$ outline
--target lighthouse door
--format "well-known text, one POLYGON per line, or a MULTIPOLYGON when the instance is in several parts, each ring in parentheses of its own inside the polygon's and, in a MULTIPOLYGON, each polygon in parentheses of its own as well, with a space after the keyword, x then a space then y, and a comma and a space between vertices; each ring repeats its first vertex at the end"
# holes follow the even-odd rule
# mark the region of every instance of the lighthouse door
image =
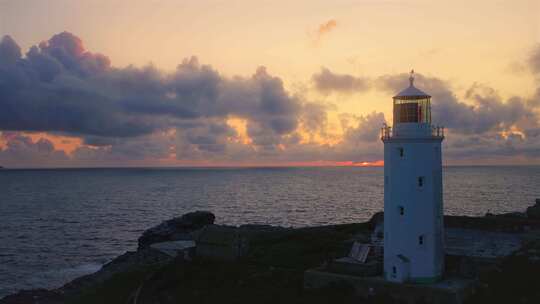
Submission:
POLYGON ((405 282, 409 280, 410 272, 410 263, 409 259, 404 256, 400 254, 393 258, 391 262, 391 266, 387 275, 387 280, 395 282, 399 282, 401 283, 405 282))

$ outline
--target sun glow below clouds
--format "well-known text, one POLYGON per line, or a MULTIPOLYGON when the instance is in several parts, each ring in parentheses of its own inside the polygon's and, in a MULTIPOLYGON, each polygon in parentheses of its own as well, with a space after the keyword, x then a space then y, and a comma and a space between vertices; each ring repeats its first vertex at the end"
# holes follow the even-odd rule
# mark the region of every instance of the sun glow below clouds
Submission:
POLYGON ((33 143, 37 143, 40 139, 49 140, 56 150, 61 150, 70 155, 78 148, 82 146, 82 139, 78 137, 74 136, 57 135, 44 132, 0 132, 0 150, 5 149, 7 146, 9 141, 13 136, 20 135, 30 138, 33 143))
POLYGON ((66 154, 71 155, 78 147, 82 146, 82 139, 77 137, 71 136, 66 136, 56 135, 48 133, 42 132, 37 133, 24 133, 31 138, 34 143, 41 139, 45 139, 50 141, 53 145, 55 149, 64 151, 66 154))
POLYGON ((228 118, 226 122, 230 127, 234 129, 237 133, 235 137, 229 137, 229 140, 232 141, 238 142, 245 145, 251 145, 252 141, 247 132, 247 120, 241 118, 231 117, 229 118, 228 118))
POLYGON ((505 139, 508 140, 512 138, 513 137, 518 137, 521 139, 526 139, 526 135, 523 131, 518 129, 516 126, 512 126, 509 130, 503 131, 502 130, 499 134, 505 139))

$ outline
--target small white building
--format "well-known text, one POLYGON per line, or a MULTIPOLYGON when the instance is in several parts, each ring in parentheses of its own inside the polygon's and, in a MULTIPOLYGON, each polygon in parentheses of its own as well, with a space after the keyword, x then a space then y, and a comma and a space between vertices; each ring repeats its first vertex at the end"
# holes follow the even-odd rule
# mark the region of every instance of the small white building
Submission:
POLYGON ((444 247, 441 142, 444 138, 444 128, 432 126, 431 118, 430 96, 414 86, 414 74, 411 70, 410 86, 393 97, 393 127, 385 125, 382 129, 381 138, 384 143, 384 273, 386 280, 397 282, 431 283, 440 279, 444 269, 444 247))

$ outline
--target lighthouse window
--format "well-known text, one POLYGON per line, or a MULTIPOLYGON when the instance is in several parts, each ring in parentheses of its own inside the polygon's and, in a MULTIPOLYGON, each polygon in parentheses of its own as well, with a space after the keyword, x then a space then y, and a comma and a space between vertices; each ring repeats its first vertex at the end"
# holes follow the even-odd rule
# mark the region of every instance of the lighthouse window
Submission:
POLYGON ((395 266, 393 266, 392 269, 392 276, 395 277, 396 277, 397 270, 395 266))
POLYGON ((397 119, 398 120, 394 122, 403 123, 413 123, 419 122, 419 117, 422 117, 421 112, 421 107, 418 102, 402 100, 396 100, 394 107, 394 114, 397 119))
POLYGON ((421 235, 418 237, 418 241, 419 245, 423 245, 424 243, 424 237, 425 236, 421 235))
POLYGON ((404 207, 402 206, 400 206, 398 207, 399 213, 402 217, 404 214, 404 207))
POLYGON ((404 149, 401 147, 398 148, 398 153, 401 158, 405 157, 404 156, 404 149))
POLYGON ((423 187, 424 185, 424 177, 420 176, 422 177, 418 177, 418 187, 423 187))

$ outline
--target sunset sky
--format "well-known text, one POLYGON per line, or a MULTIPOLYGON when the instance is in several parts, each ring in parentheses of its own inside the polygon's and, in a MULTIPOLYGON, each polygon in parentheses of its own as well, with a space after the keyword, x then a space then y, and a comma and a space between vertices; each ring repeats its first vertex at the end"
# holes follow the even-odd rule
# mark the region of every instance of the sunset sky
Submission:
POLYGON ((10 167, 121 166, 163 166, 354 165, 381 165, 383 146, 378 136, 382 123, 391 121, 392 96, 407 85, 407 72, 413 68, 417 74, 417 86, 433 96, 433 121, 448 129, 443 148, 445 164, 540 164, 540 2, 536 0, 497 1, 437 1, 333 0, 264 1, 80 0, 18 1, 0 0, 0 165, 10 167))

